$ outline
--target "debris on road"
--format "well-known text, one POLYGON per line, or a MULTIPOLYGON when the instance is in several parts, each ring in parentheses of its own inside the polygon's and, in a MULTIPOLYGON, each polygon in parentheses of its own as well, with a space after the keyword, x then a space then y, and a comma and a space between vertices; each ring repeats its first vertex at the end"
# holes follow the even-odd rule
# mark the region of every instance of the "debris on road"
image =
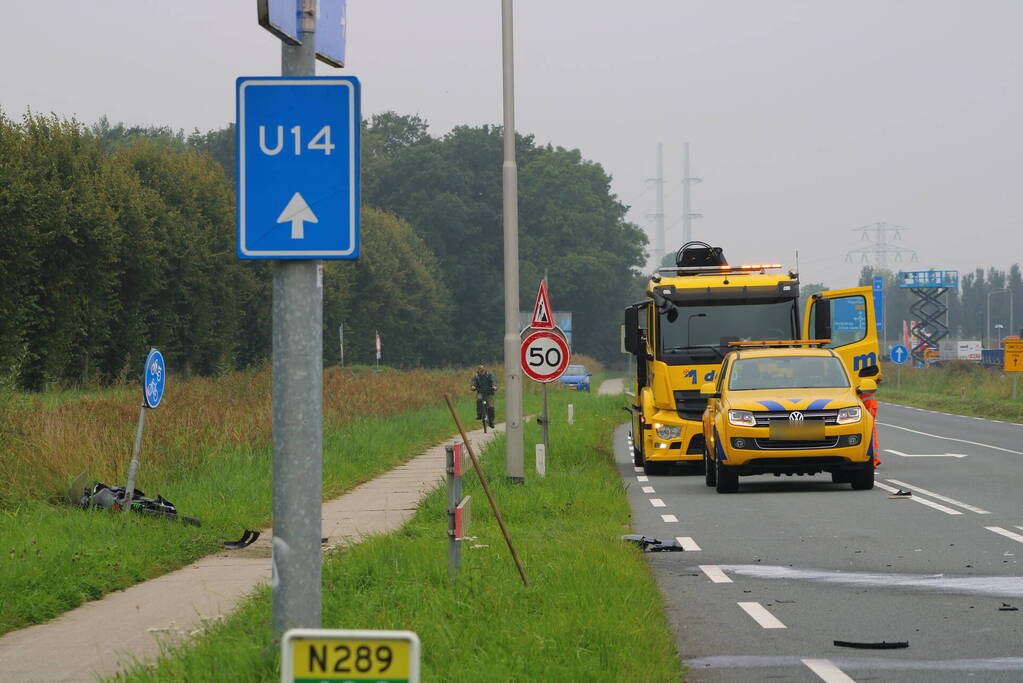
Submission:
POLYGON ((901 649, 908 648, 908 641, 899 641, 889 642, 885 641, 877 642, 861 642, 843 641, 835 640, 833 642, 835 646, 862 649, 901 649))
POLYGON ((1018 608, 1010 605, 1009 603, 1005 603, 1003 602, 1001 607, 998 608, 998 611, 1018 611, 1018 608))
POLYGON ((912 497, 912 492, 900 489, 893 493, 888 496, 891 499, 908 499, 912 497))
POLYGON ((223 543, 223 548, 229 550, 235 550, 247 547, 259 538, 260 534, 258 531, 246 529, 241 538, 237 541, 228 541, 223 543))
POLYGON ((685 550, 676 540, 666 541, 662 541, 658 539, 637 534, 629 534, 621 536, 621 539, 633 542, 643 548, 644 552, 681 552, 685 550))

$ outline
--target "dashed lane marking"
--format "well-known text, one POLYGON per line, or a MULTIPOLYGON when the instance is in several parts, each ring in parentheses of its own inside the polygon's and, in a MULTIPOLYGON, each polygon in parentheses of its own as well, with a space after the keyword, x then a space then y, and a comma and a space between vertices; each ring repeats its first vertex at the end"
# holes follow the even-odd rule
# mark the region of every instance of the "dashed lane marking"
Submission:
POLYGON ((919 493, 930 497, 962 508, 975 513, 984 515, 991 514, 990 512, 942 495, 897 479, 885 479, 887 481, 910 490, 915 494, 919 493))
POLYGON ((694 541, 692 537, 676 537, 676 540, 681 547, 682 547, 684 551, 702 551, 701 547, 694 541))
POLYGON ((636 479, 640 482, 648 482, 649 478, 645 475, 637 475, 636 479))
POLYGON ((1023 535, 1021 535, 1003 528, 995 526, 987 526, 986 529, 1000 535, 1023 544, 1023 535))
POLYGON ((653 507, 665 507, 666 505, 662 499, 656 498, 652 498, 654 499, 650 499, 650 502, 653 507))
POLYGON ((733 583, 732 579, 725 574, 717 565, 700 565, 699 567, 713 583, 733 583))
POLYGON ((642 486, 641 488, 643 493, 647 494, 651 494, 655 493, 655 491, 654 487, 650 486, 642 486))
POLYGON ((666 523, 678 523, 678 520, 676 516, 671 514, 663 514, 662 517, 662 521, 666 523))
POLYGON ((802 663, 805 665, 820 678, 827 683, 854 683, 854 679, 846 674, 829 660, 825 659, 801 659, 802 663))
POLYGON ((738 606, 742 609, 764 629, 783 629, 787 627, 758 602, 737 602, 738 606))

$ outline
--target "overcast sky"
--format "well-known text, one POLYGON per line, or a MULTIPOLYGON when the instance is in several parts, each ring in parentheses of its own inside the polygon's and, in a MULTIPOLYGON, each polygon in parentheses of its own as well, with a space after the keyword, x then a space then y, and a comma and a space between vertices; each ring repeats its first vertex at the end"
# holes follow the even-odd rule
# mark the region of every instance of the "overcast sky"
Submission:
MULTIPOLYGON (((724 246, 731 263, 778 261, 791 268, 797 248, 802 279, 836 287, 852 284, 862 263, 845 263, 847 251, 870 245, 853 229, 880 221, 909 228, 895 245, 917 250, 920 261, 896 266, 968 270, 1023 261, 1023 215, 1020 210, 1023 104, 1020 35, 1023 1, 1008 0, 516 0, 516 127, 543 142, 578 149, 612 174, 614 192, 631 207, 630 219, 653 232, 655 148, 662 141, 665 152, 665 209, 669 249, 681 241, 681 143, 690 141, 692 173, 704 181, 693 187, 694 237, 724 246)), ((256 23, 256 0, 58 0, 30 2, 6 0, 0 29, 0 109, 16 120, 28 108, 93 122, 105 113, 113 122, 205 130, 223 126, 234 118, 234 78, 243 75, 279 75, 280 42, 256 23)), ((459 124, 501 123, 500 0, 349 0, 347 73, 362 79, 364 116, 390 109, 423 116, 436 136, 459 124)), ((339 73, 321 64, 320 75, 339 73)))

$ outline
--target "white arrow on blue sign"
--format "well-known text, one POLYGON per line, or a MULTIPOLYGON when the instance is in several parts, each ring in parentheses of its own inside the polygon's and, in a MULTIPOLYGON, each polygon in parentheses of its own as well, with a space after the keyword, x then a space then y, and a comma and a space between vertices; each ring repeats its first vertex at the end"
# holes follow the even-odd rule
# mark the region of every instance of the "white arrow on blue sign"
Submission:
POLYGON ((893 363, 901 365, 907 361, 909 357, 909 350, 905 345, 899 344, 892 347, 890 353, 890 358, 893 363))
POLYGON ((236 81, 238 173, 237 208, 237 256, 243 259, 353 259, 359 256, 359 170, 360 86, 355 77, 243 77, 236 81))

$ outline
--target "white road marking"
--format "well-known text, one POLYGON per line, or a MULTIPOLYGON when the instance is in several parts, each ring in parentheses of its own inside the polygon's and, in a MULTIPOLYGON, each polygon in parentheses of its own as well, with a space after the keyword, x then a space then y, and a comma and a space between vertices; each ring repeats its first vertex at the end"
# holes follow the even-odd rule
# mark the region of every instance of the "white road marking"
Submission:
POLYGON ((732 583, 732 580, 716 565, 700 565, 699 567, 713 583, 732 583))
POLYGON ((666 505, 662 499, 656 498, 652 498, 654 499, 650 499, 651 505, 654 507, 665 507, 666 505))
POLYGON ((915 494, 920 493, 930 497, 962 508, 977 514, 991 514, 990 512, 967 504, 952 498, 947 497, 942 495, 897 479, 885 479, 887 481, 910 490, 915 494))
POLYGON ((912 429, 887 423, 878 423, 879 425, 907 431, 913 433, 936 438, 964 443, 1015 454, 1023 455, 1023 452, 982 443, 950 437, 942 436, 912 429))
POLYGON ((637 475, 636 479, 640 482, 647 482, 649 478, 645 475, 637 475))
POLYGON ((643 468, 641 467, 634 467, 634 471, 638 473, 643 472, 644 472, 643 468))
POLYGON ((666 523, 678 523, 678 518, 674 515, 666 514, 662 516, 662 521, 666 523))
POLYGON ((985 527, 988 530, 1001 535, 1023 544, 1023 535, 1017 534, 1015 532, 1009 531, 1001 527, 993 526, 985 527))
POLYGON ((650 486, 644 486, 642 487, 641 488, 643 493, 648 494, 656 493, 654 487, 650 486))
POLYGON ((888 453, 904 457, 943 457, 964 458, 969 456, 966 454, 955 454, 951 453, 937 454, 910 454, 891 449, 883 449, 888 453))
POLYGON ((702 550, 698 544, 690 537, 676 537, 676 541, 682 546, 684 551, 700 551, 702 550))
POLYGON ((802 663, 805 665, 826 683, 854 683, 854 679, 850 677, 842 671, 835 665, 827 659, 801 659, 802 663))
MULTIPOLYGON (((960 511, 947 507, 926 499, 918 497, 915 493, 912 497, 908 497, 908 499, 944 512, 950 515, 962 515, 960 511)), ((896 493, 898 489, 886 485, 879 482, 875 482, 875 486, 883 489, 892 493, 896 493)))
POLYGON ((764 629, 783 629, 787 627, 758 602, 737 602, 738 606, 741 608, 764 629))

